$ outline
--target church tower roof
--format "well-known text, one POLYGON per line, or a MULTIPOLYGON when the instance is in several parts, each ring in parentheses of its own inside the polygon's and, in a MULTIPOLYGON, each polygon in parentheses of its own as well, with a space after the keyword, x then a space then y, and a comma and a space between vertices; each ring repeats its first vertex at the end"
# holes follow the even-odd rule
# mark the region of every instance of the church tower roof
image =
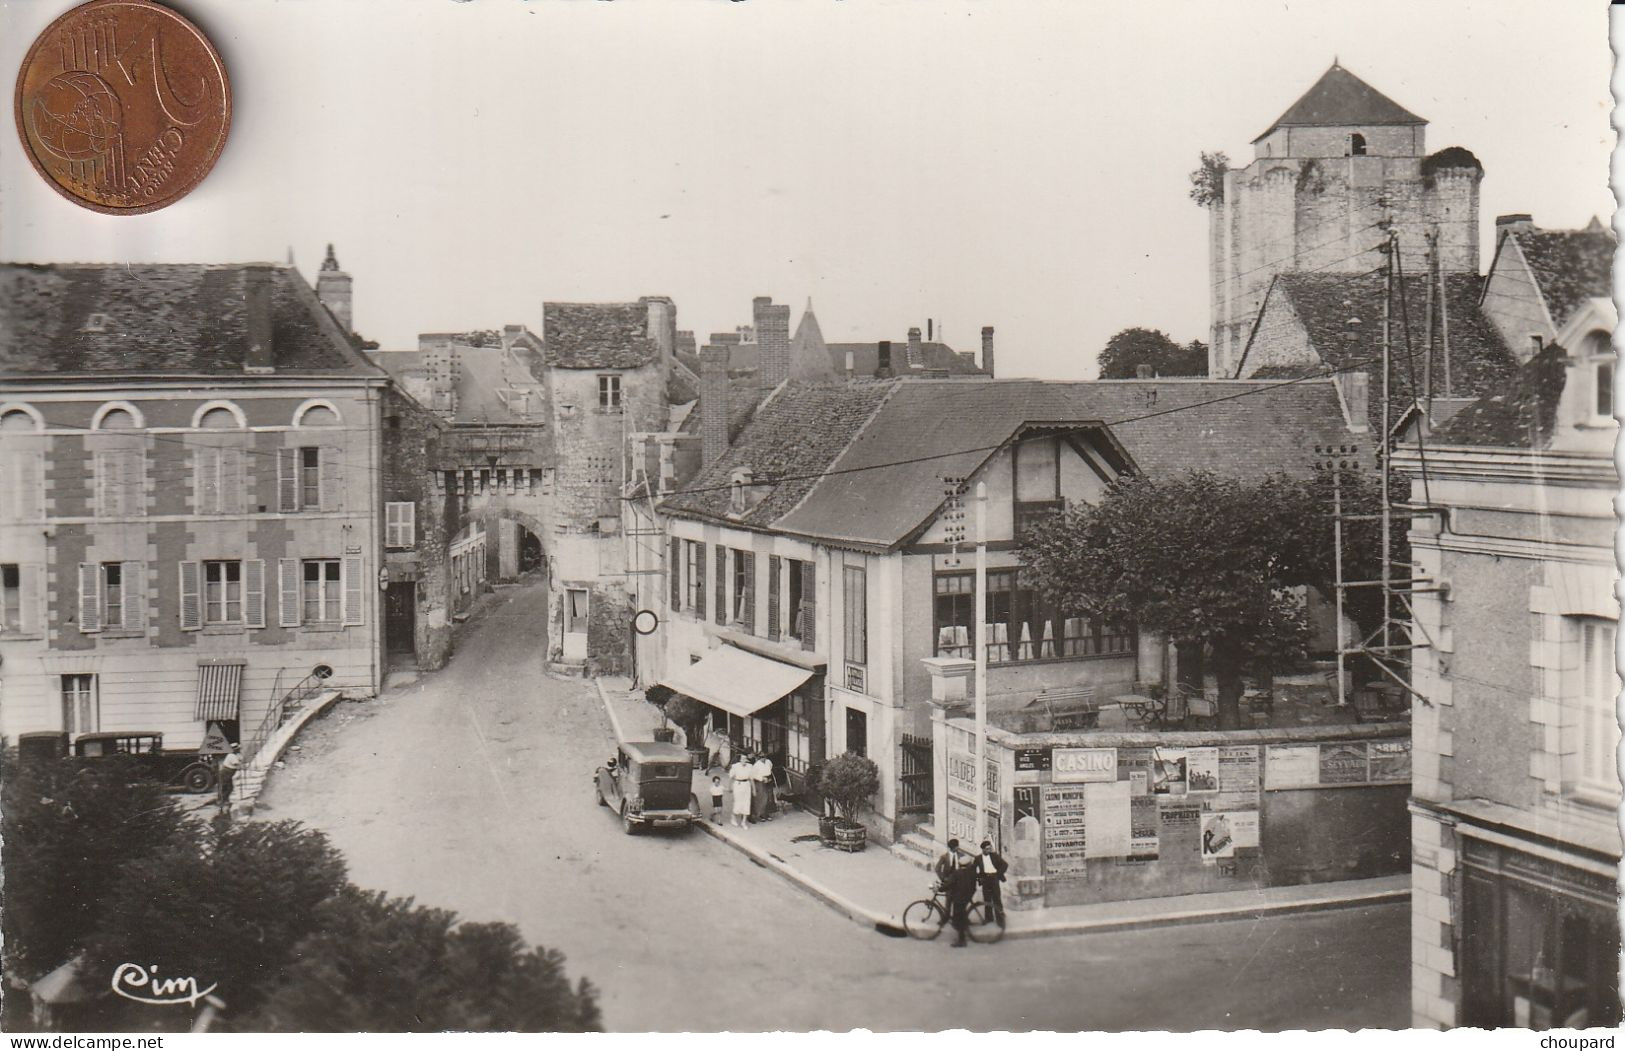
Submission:
POLYGON ((811 382, 824 382, 834 380, 836 376, 830 353, 809 299, 791 342, 789 352, 790 362, 789 375, 792 380, 811 382))
POLYGON ((1255 139, 1255 143, 1282 127, 1321 127, 1399 125, 1425 125, 1427 121, 1407 110, 1335 62, 1319 80, 1267 129, 1255 139))

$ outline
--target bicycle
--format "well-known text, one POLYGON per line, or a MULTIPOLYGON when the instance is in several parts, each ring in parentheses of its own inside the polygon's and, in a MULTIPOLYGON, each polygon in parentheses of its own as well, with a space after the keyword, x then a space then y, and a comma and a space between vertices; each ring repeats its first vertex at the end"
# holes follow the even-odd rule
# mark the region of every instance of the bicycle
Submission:
MULTIPOLYGON (((943 886, 939 883, 931 886, 932 897, 914 901, 905 908, 902 918, 904 929, 911 938, 924 941, 935 940, 950 921, 949 908, 943 897, 943 886)), ((985 944, 997 943, 1004 936, 1005 928, 995 920, 985 901, 978 899, 969 903, 967 935, 973 941, 985 944)))

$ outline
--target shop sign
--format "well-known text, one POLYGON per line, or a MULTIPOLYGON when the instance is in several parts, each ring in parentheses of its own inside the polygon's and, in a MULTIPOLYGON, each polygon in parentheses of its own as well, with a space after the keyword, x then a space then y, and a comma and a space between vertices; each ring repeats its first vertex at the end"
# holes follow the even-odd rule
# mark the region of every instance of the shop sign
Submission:
POLYGON ((1412 760, 1411 741, 1407 739, 1377 739, 1369 742, 1369 780, 1374 783, 1406 783, 1412 779, 1412 760))
POLYGON ((1052 749, 1047 746, 1037 748, 1019 748, 1014 751, 1015 763, 1015 770, 1020 771, 1047 771, 1052 769, 1052 749))
MULTIPOLYGON (((975 813, 970 803, 957 799, 949 799, 948 804, 948 818, 947 823, 948 837, 959 839, 962 849, 974 851, 978 849, 975 826, 975 813)), ((988 812, 986 816, 985 838, 993 841, 995 850, 1002 853, 998 813, 988 812)))
POLYGON ((1368 781, 1368 761, 1366 741, 1324 743, 1320 746, 1319 765, 1319 783, 1323 785, 1350 784, 1362 784, 1368 781))
MULTIPOLYGON (((976 794, 975 775, 976 764, 974 755, 964 753, 950 752, 947 757, 946 764, 949 792, 967 799, 974 799, 976 794)), ((986 801, 996 806, 998 802, 998 766, 996 760, 989 758, 986 764, 986 801)))
POLYGON ((1052 756, 1052 779, 1056 782, 1115 782, 1118 778, 1116 748, 1054 748, 1052 756))

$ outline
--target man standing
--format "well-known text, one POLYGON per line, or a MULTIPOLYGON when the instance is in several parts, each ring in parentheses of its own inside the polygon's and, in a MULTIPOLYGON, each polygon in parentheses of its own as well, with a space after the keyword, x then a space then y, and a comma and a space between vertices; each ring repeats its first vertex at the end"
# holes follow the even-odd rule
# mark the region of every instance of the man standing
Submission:
POLYGON ((952 947, 964 947, 967 943, 969 920, 968 911, 977 889, 977 866, 974 857, 968 853, 960 853, 947 882, 947 889, 950 917, 956 932, 956 939, 952 947))
POLYGON ((939 882, 945 889, 956 866, 960 851, 958 838, 950 838, 947 843, 947 849, 936 861, 934 870, 939 882))
POLYGON ((977 875, 985 905, 994 919, 1001 928, 1005 926, 1005 916, 1002 900, 1001 883, 1005 881, 1005 873, 1008 867, 1004 857, 994 850, 992 841, 984 840, 980 845, 981 852, 976 859, 977 875))
POLYGON ((754 818, 759 821, 771 820, 773 815, 773 765, 771 760, 764 754, 759 756, 753 765, 753 776, 758 790, 754 798, 755 806, 754 818))
POLYGON ((242 764, 240 744, 232 742, 229 753, 222 760, 219 771, 219 807, 222 812, 229 812, 231 796, 233 791, 235 777, 242 764))

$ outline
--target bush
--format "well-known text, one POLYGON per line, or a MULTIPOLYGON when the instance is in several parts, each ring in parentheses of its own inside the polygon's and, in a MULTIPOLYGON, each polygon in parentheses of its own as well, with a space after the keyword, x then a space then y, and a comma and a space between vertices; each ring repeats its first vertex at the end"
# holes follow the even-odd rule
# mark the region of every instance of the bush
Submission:
POLYGON ((699 702, 685 695, 678 694, 671 697, 666 703, 663 710, 667 719, 681 728, 685 734, 689 747, 699 747, 702 743, 704 721, 706 713, 704 706, 699 702))
POLYGON ((384 894, 350 889, 319 906, 315 931, 299 945, 294 962, 254 1015, 241 1021, 243 1031, 415 1032, 454 1031, 590 1032, 602 1029, 594 988, 584 979, 573 987, 564 972, 564 958, 556 950, 528 949, 513 925, 500 923, 457 923, 454 912, 417 906, 409 899, 387 899, 384 894))
POLYGON ((880 787, 878 768, 872 760, 854 753, 846 753, 828 760, 818 780, 818 790, 827 799, 835 804, 844 820, 854 821, 857 813, 869 803, 880 787))
POLYGON ((100 760, 92 768, 57 759, 19 763, 14 750, 5 755, 2 823, 4 889, 3 930, 6 974, 34 980, 74 956, 95 928, 103 901, 111 894, 122 866, 160 850, 196 829, 159 785, 144 779, 118 759, 100 760))

